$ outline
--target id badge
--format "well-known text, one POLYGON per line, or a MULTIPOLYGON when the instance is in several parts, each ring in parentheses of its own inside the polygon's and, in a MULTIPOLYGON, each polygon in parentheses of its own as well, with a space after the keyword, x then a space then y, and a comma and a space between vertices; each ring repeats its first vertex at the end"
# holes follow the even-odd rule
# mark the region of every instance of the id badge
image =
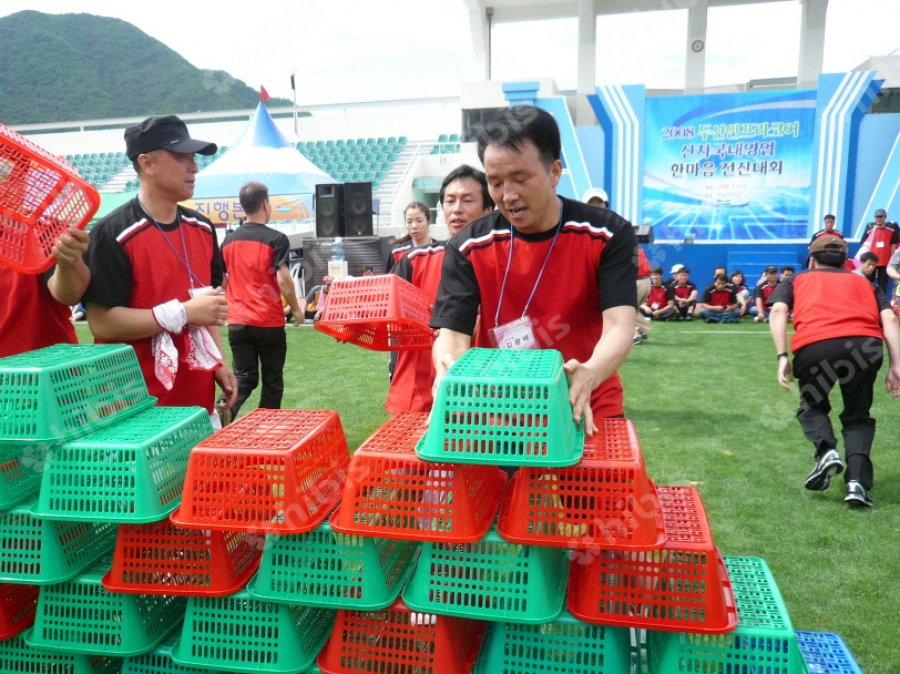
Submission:
POLYGON ((493 346, 502 349, 537 349, 538 347, 533 331, 531 317, 525 316, 516 320, 492 328, 489 332, 493 346))
POLYGON ((883 240, 879 240, 878 242, 877 240, 875 247, 878 248, 883 248, 885 247, 885 243, 883 240))
POLYGON ((191 298, 193 298, 200 295, 209 294, 214 290, 211 286, 206 286, 202 287, 194 288, 189 288, 189 294, 191 298))

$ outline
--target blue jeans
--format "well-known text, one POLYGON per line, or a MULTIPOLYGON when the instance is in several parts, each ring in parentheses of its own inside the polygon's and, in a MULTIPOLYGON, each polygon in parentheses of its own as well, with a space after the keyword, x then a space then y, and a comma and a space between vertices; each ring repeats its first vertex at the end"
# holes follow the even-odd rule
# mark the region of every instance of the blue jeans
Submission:
POLYGON ((738 320, 740 317, 740 310, 726 311, 714 311, 704 308, 700 310, 700 316, 705 320, 718 323, 729 322, 738 320))

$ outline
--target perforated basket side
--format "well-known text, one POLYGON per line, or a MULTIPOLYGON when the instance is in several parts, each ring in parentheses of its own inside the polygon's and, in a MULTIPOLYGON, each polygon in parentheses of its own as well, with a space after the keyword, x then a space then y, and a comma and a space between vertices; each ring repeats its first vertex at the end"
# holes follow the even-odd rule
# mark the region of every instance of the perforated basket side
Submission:
POLYGON ((0 438, 8 442, 55 442, 79 437, 153 405, 155 401, 149 394, 132 347, 125 345, 82 345, 60 344, 0 360, 0 438))
POLYGON ((630 673, 630 635, 627 629, 579 622, 564 610, 554 622, 536 625, 496 621, 489 626, 475 670, 475 674, 494 674, 498 672, 507 672, 519 674, 581 674, 588 672, 595 674, 626 674, 630 673))
POLYGON ((330 411, 260 410, 253 412, 200 444, 191 452, 181 507, 170 516, 175 524, 188 527, 284 533, 303 533, 313 529, 321 523, 339 499, 349 461, 349 451, 338 414, 330 411))
POLYGON ((104 587, 113 592, 184 595, 222 596, 234 593, 243 587, 257 568, 263 547, 263 536, 249 532, 209 531, 180 528, 165 520, 154 524, 120 526, 111 568, 102 580, 104 587))
POLYGON ((863 674, 862 671, 841 637, 835 634, 822 632, 797 631, 796 634, 801 652, 810 674, 863 674))
POLYGON ((330 633, 334 617, 333 611, 305 606, 280 604, 253 599, 243 591, 229 597, 217 598, 192 597, 189 601, 180 639, 173 647, 172 656, 176 663, 189 666, 236 672, 261 671, 276 674, 303 671, 308 668, 330 633))
POLYGON ((40 273, 52 266, 51 247, 56 238, 70 227, 83 229, 99 207, 100 200, 97 191, 79 176, 72 166, 5 126, 0 125, 0 256, 6 265, 25 273, 40 273))
POLYGON ((11 541, 5 545, 0 545, 0 581, 43 585, 63 582, 74 577, 111 549, 115 543, 116 525, 108 523, 52 521, 36 519, 27 506, 19 506, 0 516, 0 541, 11 541))
POLYGON ((124 656, 141 654, 153 649, 179 621, 184 613, 186 599, 182 597, 155 595, 130 595, 107 592, 101 584, 101 575, 110 566, 108 558, 96 564, 88 571, 70 581, 45 587, 41 592, 34 626, 25 639, 33 647, 81 653, 124 656))
POLYGON ((770 674, 808 674, 788 612, 774 578, 764 561, 758 558, 725 556, 724 561, 734 591, 739 623, 734 631, 720 635, 677 632, 648 631, 648 654, 649 674, 678 674, 683 672, 743 670, 750 671, 761 669, 770 674))
POLYGON ((472 670, 487 626, 484 622, 411 611, 399 600, 388 608, 373 612, 344 610, 338 612, 331 638, 320 654, 317 663, 324 674, 349 674, 357 672, 415 672, 419 674, 467 674, 472 670))
POLYGON ((251 595, 263 599, 334 608, 378 609, 390 605, 396 599, 412 568, 418 548, 415 543, 390 539, 339 534, 333 531, 327 520, 314 531, 299 535, 268 535, 259 572, 248 589, 251 595))
POLYGON ((27 644, 22 634, 0 642, 0 672, 7 674, 119 674, 122 660, 117 658, 70 653, 56 652, 33 648, 27 644))
POLYGON ((544 623, 554 621, 562 610, 569 567, 566 551, 542 547, 521 545, 504 541, 492 529, 481 541, 465 545, 426 543, 414 574, 403 592, 404 604, 416 610, 485 620, 530 623, 544 623))
POLYGON ((33 499, 39 491, 45 459, 48 453, 53 451, 54 445, 37 443, 33 444, 7 444, 0 441, 0 511, 7 510, 24 501, 33 499))
POLYGON ((105 427, 82 439, 65 443, 48 457, 37 507, 33 511, 43 518, 126 523, 155 522, 167 516, 180 502, 185 470, 191 449, 213 432, 206 410, 198 407, 154 407, 105 427))
POLYGON ((178 636, 178 630, 174 630, 157 648, 144 654, 128 657, 123 660, 121 674, 203 674, 209 670, 189 667, 175 663, 171 656, 172 647, 178 636))

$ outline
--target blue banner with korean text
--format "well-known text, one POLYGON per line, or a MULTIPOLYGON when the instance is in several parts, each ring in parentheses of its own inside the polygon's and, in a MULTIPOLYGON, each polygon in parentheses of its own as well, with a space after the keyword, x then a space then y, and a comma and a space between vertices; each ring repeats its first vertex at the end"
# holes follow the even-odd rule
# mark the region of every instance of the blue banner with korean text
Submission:
POLYGON ((809 213, 816 100, 816 90, 787 91, 659 97, 646 99, 644 171, 644 223, 653 225, 656 240, 714 242, 807 238, 807 221, 809 213))

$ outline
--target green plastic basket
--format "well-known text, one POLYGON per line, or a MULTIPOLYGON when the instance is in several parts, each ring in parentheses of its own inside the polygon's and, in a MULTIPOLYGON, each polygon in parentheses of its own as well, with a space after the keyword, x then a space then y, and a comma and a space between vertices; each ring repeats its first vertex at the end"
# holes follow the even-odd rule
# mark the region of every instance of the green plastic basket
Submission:
POLYGON ((116 658, 69 653, 59 653, 30 647, 24 640, 21 634, 12 638, 0 641, 0 674, 119 674, 123 660, 116 658))
POLYGON ((481 620, 529 623, 544 623, 554 621, 562 611, 569 568, 569 558, 566 550, 546 547, 530 546, 503 541, 493 527, 481 541, 469 544, 425 543, 417 566, 402 595, 404 603, 410 608, 419 611, 481 620))
POLYGON ((155 404, 156 398, 150 397, 132 346, 119 344, 99 345, 61 344, 0 359, 0 441, 29 443, 68 440, 84 435, 155 404))
POLYGON ((649 674, 671 674, 709 672, 761 672, 765 674, 808 674, 785 603, 769 568, 762 559, 747 557, 727 557, 723 558, 734 592, 738 615, 738 626, 732 633, 721 635, 648 631, 648 652, 649 674))
POLYGON ((180 665, 172 659, 172 647, 178 637, 177 631, 168 636, 163 642, 154 649, 144 654, 129 657, 124 659, 121 674, 202 674, 208 670, 180 665))
POLYGON ((25 636, 26 642, 33 647, 58 651, 108 655, 121 657, 145 653, 156 647, 183 617, 186 601, 184 597, 109 593, 101 584, 102 575, 108 570, 112 558, 106 557, 93 565, 89 570, 70 581, 43 587, 39 596, 36 620, 33 627, 25 636))
POLYGON ((330 610, 305 606, 269 602, 252 598, 245 590, 230 596, 218 598, 190 597, 180 638, 172 647, 172 659, 181 665, 205 669, 236 672, 263 672, 275 674, 292 674, 307 670, 330 635, 335 613, 330 610))
POLYGON ((74 522, 42 520, 33 517, 29 506, 18 506, 0 516, 0 581, 4 582, 45 585, 63 582, 73 578, 114 547, 118 527, 111 523, 74 522))
POLYGON ((627 674, 631 671, 631 646, 629 630, 625 628, 610 627, 580 622, 564 610, 556 620, 550 623, 533 625, 495 621, 489 628, 474 671, 475 674, 627 674))
POLYGON ((584 439, 583 426, 574 424, 561 353, 554 350, 517 350, 472 348, 455 363, 441 380, 428 431, 415 449, 423 460, 519 466, 568 467, 581 461, 584 439))
POLYGON ((297 535, 267 535, 259 571, 247 587, 251 596, 271 601, 303 604, 337 609, 344 608, 375 610, 387 607, 394 602, 412 571, 419 547, 415 542, 336 533, 327 520, 314 531, 297 535))
POLYGON ((5 511, 25 501, 33 500, 39 490, 42 477, 42 472, 46 457, 53 449, 54 445, 45 443, 24 444, 0 442, 0 511, 5 511))
POLYGON ((190 449, 213 433, 208 413, 201 407, 154 407, 99 430, 85 437, 65 443, 47 456, 39 498, 33 512, 41 518, 122 523, 147 523, 162 520, 180 504, 190 449))

